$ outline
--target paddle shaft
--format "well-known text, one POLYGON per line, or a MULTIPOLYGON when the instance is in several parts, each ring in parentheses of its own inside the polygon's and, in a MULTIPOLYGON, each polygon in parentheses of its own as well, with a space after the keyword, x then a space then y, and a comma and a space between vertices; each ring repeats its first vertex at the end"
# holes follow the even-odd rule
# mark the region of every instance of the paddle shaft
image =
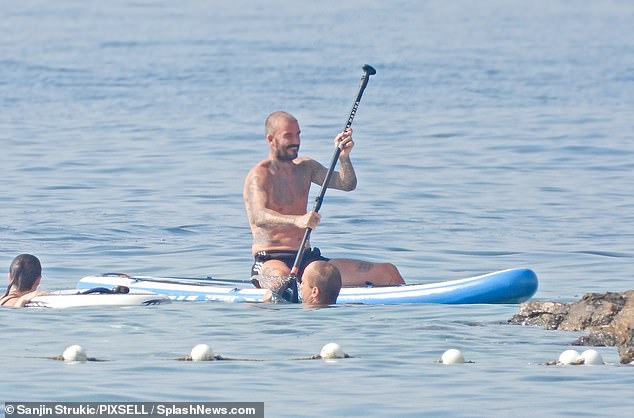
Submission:
MULTIPOLYGON (((293 292, 293 302, 298 302, 297 280, 299 269, 305 250, 306 243, 308 242, 312 229, 307 227, 300 245, 290 273, 291 284, 293 292)), ((376 70, 367 64, 362 67, 363 73, 358 92, 349 115, 345 126, 343 130, 345 132, 352 124, 365 89, 368 83, 370 75, 376 74, 376 70)), ((337 146, 331 161, 330 165, 323 182, 319 193, 316 199, 312 210, 317 213, 320 209, 330 180, 334 172, 341 150, 340 146, 337 146)))
POLYGON ((161 277, 163 278, 147 276, 133 276, 123 273, 104 273, 101 277, 122 277, 136 281, 146 281, 162 283, 192 285, 196 286, 221 285, 229 285, 233 286, 245 284, 253 284, 252 280, 228 279, 217 279, 210 276, 204 277, 161 277))

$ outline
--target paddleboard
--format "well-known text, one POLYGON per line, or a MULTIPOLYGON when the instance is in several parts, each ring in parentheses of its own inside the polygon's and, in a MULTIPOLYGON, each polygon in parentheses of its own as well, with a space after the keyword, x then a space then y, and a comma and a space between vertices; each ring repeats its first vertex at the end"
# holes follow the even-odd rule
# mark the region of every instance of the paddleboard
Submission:
POLYGON ((25 307, 58 308, 70 308, 83 307, 106 306, 146 306, 170 303, 171 299, 165 295, 160 295, 152 292, 144 291, 136 291, 124 294, 120 293, 97 293, 83 294, 73 289, 69 290, 56 291, 49 294, 35 297, 25 307))
MULTIPOLYGON (((505 270, 462 279, 423 284, 414 284, 385 287, 343 287, 337 300, 337 304, 407 304, 428 303, 451 304, 514 304, 524 302, 534 295, 538 287, 537 275, 530 269, 519 268, 505 270)), ((106 287, 125 286, 134 291, 149 291, 166 296, 175 301, 261 302, 265 293, 265 289, 258 289, 252 286, 248 280, 228 280, 209 278, 160 277, 146 276, 130 276, 126 274, 109 274, 83 277, 77 284, 77 289, 87 289, 101 286, 106 287)))

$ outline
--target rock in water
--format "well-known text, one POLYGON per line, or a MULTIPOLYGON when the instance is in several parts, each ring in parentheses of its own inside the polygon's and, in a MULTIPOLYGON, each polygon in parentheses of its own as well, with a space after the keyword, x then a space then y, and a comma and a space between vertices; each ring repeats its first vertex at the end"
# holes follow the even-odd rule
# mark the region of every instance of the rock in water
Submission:
POLYGON ((573 344, 578 345, 611 346, 617 346, 621 364, 628 364, 634 360, 634 289, 621 293, 608 292, 604 293, 589 293, 585 295, 577 302, 569 303, 532 301, 520 305, 519 313, 510 318, 509 323, 524 325, 538 325, 543 326, 547 329, 573 331, 590 331, 589 336, 582 337, 573 344))

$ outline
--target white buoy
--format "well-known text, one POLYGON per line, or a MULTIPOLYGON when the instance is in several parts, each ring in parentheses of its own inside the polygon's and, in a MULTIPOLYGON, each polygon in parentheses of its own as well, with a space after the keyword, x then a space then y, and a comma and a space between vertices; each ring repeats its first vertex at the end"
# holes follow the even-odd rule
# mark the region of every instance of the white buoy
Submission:
POLYGON ((580 358, 580 354, 575 350, 564 350, 560 355, 558 361, 558 363, 566 365, 571 364, 577 363, 578 362, 580 358))
POLYGON ((465 363, 464 357, 461 351, 457 349, 449 349, 442 354, 441 361, 444 364, 460 364, 465 363))
POLYGON ((580 357, 585 365, 603 365, 604 363, 603 359, 600 353, 593 349, 588 349, 581 354, 580 357))
POLYGON ((321 350, 320 355, 322 359, 328 359, 345 358, 345 354, 342 348, 339 344, 335 343, 327 343, 321 350))
POLYGON ((71 345, 65 349, 62 355, 63 360, 67 362, 82 362, 87 361, 87 356, 86 352, 82 346, 76 345, 71 345))
POLYGON ((208 361, 216 359, 212 350, 209 345, 205 344, 197 344, 191 351, 191 357, 192 361, 208 361))

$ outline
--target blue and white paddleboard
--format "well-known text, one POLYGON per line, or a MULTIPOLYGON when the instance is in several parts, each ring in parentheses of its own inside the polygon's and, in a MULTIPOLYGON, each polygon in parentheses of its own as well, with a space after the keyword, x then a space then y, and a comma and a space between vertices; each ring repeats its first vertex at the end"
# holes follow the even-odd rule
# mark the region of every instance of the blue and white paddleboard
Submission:
MULTIPOLYGON (((384 287, 360 287, 342 288, 337 303, 342 304, 405 304, 428 303, 453 304, 511 304, 524 302, 534 295, 538 287, 537 275, 531 269, 510 269, 463 279, 424 284, 418 284, 384 287)), ((129 276, 125 274, 105 274, 84 277, 77 284, 77 289, 88 289, 98 287, 113 288, 117 286, 126 286, 132 291, 147 291, 166 296, 175 301, 261 302, 265 293, 264 289, 256 289, 247 281, 237 281, 207 278, 190 278, 139 276, 129 276)))
POLYGON ((170 303, 171 299, 165 295, 160 295, 152 292, 144 291, 135 291, 123 294, 119 293, 112 294, 108 293, 96 293, 84 294, 80 293, 76 290, 62 290, 33 298, 25 307, 56 308, 70 308, 83 307, 106 306, 147 306, 170 303))

